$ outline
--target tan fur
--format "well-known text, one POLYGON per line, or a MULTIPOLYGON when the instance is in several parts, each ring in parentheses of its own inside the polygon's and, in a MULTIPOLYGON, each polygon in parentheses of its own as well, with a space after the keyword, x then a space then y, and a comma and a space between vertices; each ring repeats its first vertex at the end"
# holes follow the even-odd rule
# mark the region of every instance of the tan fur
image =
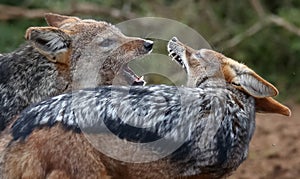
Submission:
MULTIPOLYGON (((266 86, 270 87, 271 88, 273 93, 272 92, 271 96, 275 96, 279 93, 276 87, 261 77, 252 70, 245 65, 242 64, 235 61, 220 54, 219 53, 220 58, 218 59, 222 59, 222 69, 224 73, 224 75, 228 82, 232 82, 232 79, 236 76, 235 71, 244 72, 249 74, 250 75, 251 75, 266 86)), ((241 90, 243 90, 242 87, 241 90)))
POLYGON ((71 131, 66 131, 59 126, 50 129, 46 128, 33 132, 26 141, 26 143, 21 142, 12 144, 13 145, 8 152, 5 158, 6 162, 5 165, 6 167, 4 171, 11 178, 27 177, 39 179, 50 177, 48 178, 61 178, 58 176, 64 176, 64 178, 79 178, 77 179, 86 178, 107 178, 105 168, 100 157, 97 152, 81 134, 75 134, 71 131), (64 153, 69 150, 73 151, 70 153, 64 153), (41 151, 36 149, 42 148, 44 149, 41 151), (51 173, 46 173, 45 169, 50 172, 51 173), (47 166, 43 166, 44 163, 47 163, 47 166), (56 146, 54 151, 52 146, 56 146), (13 166, 13 170, 8 166, 13 166), (20 158, 15 156, 22 156, 20 158))
MULTIPOLYGON (((254 97, 255 98, 256 108, 256 112, 269 113, 276 113, 288 116, 291 116, 291 112, 289 108, 286 106, 278 102, 278 101, 271 97, 260 98, 254 97)), ((232 68, 234 67, 237 68, 238 64, 238 63, 231 59, 226 57, 222 58, 219 59, 224 59, 222 65, 222 70, 226 81, 231 82, 235 75, 232 68)), ((272 85, 246 66, 241 64, 239 64, 239 65, 243 70, 259 79, 262 83, 269 86, 273 89, 274 89, 274 93, 273 96, 275 96, 279 93, 275 86, 272 85)), ((240 90, 242 90, 243 91, 244 90, 240 88, 240 90)))
MULTIPOLYGON (((167 160, 163 159, 158 161, 149 163, 128 163, 116 160, 104 155, 93 147, 83 134, 75 134, 71 131, 65 131, 62 126, 58 125, 50 129, 46 128, 34 131, 26 141, 27 142, 17 142, 12 144, 5 157, 6 164, 5 173, 11 178, 28 177, 36 179, 40 179, 45 178, 49 179, 60 178, 70 178, 74 179, 91 178, 99 179, 106 178, 149 178, 169 178, 176 173, 176 169, 167 160), (109 177, 107 173, 114 175, 109 177), (54 151, 52 146, 56 146, 54 151), (152 172, 148 172, 150 168, 152 172), (36 150, 43 148, 43 150, 36 150), (73 152, 67 152, 71 150, 73 152)), ((122 155, 130 157, 132 154, 132 149, 124 148, 120 150, 119 145, 120 140, 116 140, 114 136, 104 134, 96 136, 100 141, 105 142, 112 152, 117 150, 122 155)), ((212 177, 204 174, 200 176, 186 177, 187 178, 199 178, 208 179, 212 177)), ((140 156, 144 153, 147 154, 147 150, 138 151, 140 156)))
POLYGON ((268 98, 255 98, 256 107, 256 111, 258 112, 267 113, 276 113, 288 116, 291 116, 291 110, 287 107, 277 101, 271 97, 266 97, 268 98))
POLYGON ((70 23, 74 23, 80 21, 80 19, 76 17, 72 17, 68 16, 59 15, 51 13, 47 13, 45 16, 47 22, 50 26, 59 27, 65 24, 70 23))

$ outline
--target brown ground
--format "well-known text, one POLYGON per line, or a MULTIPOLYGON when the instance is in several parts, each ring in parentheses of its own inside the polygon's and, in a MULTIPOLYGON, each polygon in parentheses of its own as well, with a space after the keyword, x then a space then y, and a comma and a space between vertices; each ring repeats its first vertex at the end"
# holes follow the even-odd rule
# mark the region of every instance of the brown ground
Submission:
POLYGON ((256 120, 256 130, 250 146, 250 150, 248 158, 237 170, 232 176, 227 178, 232 179, 295 179, 300 178, 300 105, 288 105, 292 111, 292 117, 285 117, 280 115, 266 114, 258 114, 256 120))

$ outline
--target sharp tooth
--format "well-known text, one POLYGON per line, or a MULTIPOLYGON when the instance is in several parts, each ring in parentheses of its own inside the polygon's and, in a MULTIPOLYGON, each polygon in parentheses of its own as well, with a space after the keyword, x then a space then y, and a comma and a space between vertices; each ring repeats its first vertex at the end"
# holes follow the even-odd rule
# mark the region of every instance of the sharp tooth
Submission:
POLYGON ((185 66, 186 65, 182 64, 182 68, 185 68, 185 66))
POLYGON ((176 60, 174 59, 176 58, 172 57, 172 61, 176 60))
POLYGON ((142 76, 138 79, 141 81, 144 81, 144 76, 142 76))

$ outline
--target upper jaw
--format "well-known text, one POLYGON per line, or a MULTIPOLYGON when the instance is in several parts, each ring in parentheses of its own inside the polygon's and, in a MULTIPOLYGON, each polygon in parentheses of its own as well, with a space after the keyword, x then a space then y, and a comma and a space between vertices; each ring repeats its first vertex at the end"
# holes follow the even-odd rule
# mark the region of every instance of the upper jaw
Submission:
POLYGON ((172 57, 172 60, 176 60, 176 62, 180 64, 186 71, 187 69, 187 65, 185 61, 186 61, 186 49, 184 45, 175 37, 173 37, 173 38, 169 40, 167 47, 168 53, 169 51, 169 56, 172 57))

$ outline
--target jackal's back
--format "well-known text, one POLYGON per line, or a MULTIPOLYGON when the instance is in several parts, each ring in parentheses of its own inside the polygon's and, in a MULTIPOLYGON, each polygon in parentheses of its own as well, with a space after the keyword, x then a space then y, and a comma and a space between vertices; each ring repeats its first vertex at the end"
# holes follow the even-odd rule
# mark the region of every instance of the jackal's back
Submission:
MULTIPOLYGON (((160 173, 153 174, 153 177, 170 178, 176 176, 193 176, 204 175, 213 173, 212 177, 219 177, 235 169, 247 156, 249 142, 254 130, 254 102, 253 98, 234 89, 227 85, 207 81, 210 85, 205 88, 180 88, 167 86, 125 87, 119 87, 111 86, 98 88, 94 90, 81 90, 77 92, 58 96, 30 107, 23 112, 13 127, 14 145, 24 145, 23 141, 19 144, 18 139, 25 140, 27 144, 31 139, 27 137, 35 130, 46 127, 57 128, 57 123, 61 123, 65 129, 70 130, 76 133, 95 131, 99 133, 106 127, 110 129, 109 135, 117 135, 119 138, 138 143, 152 142, 157 139, 164 138, 171 143, 182 142, 182 146, 177 149, 168 157, 149 163, 126 165, 122 162, 109 160, 104 157, 101 162, 103 162, 108 171, 112 171, 109 175, 117 175, 117 171, 124 167, 128 168, 127 177, 145 177, 143 170, 153 170, 158 167, 162 169, 160 173), (133 127, 148 122, 153 125, 142 128, 133 127)), ((112 152, 116 151, 120 152, 119 147, 111 147, 112 152)), ((156 147, 149 150, 157 151, 156 147)), ((81 140, 88 140, 83 137, 81 140)), ((87 146, 88 149, 94 146, 87 146)), ((63 151, 67 153, 72 151, 63 151)))

